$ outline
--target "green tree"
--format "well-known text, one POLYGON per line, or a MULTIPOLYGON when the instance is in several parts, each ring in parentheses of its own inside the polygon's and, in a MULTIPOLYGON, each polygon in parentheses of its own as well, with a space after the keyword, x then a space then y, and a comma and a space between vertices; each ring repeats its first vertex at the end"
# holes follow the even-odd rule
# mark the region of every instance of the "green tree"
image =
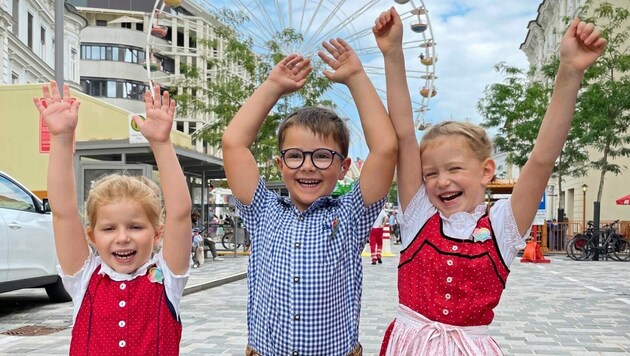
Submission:
MULTIPOLYGON (((496 64, 494 69, 504 76, 504 81, 487 86, 482 97, 478 102, 477 108, 483 117, 482 126, 488 128, 497 128, 497 133, 494 138, 494 145, 503 152, 507 153, 507 162, 522 167, 526 162, 532 150, 553 90, 553 79, 557 75, 558 58, 553 58, 548 62, 541 66, 539 70, 531 69, 527 74, 521 69, 510 66, 503 62, 496 64)), ((553 175, 558 178, 559 191, 562 191, 562 183, 565 176, 579 176, 585 173, 583 163, 587 156, 584 146, 578 141, 584 134, 583 129, 578 125, 573 125, 569 133, 569 137, 553 170, 553 175)), ((561 208, 564 200, 560 199, 561 208)))
MULTIPOLYGON (((179 115, 192 116, 198 113, 212 113, 215 118, 195 134, 194 138, 203 140, 213 146, 220 145, 222 134, 225 128, 245 101, 266 78, 271 70, 287 53, 283 53, 283 48, 295 48, 303 41, 303 36, 290 28, 276 33, 265 45, 262 55, 255 52, 253 40, 237 30, 240 26, 245 26, 249 20, 244 12, 223 8, 213 14, 225 26, 213 28, 217 39, 212 41, 198 41, 200 46, 205 46, 210 49, 209 53, 215 53, 221 47, 226 55, 220 57, 212 55, 206 58, 207 65, 211 70, 211 78, 201 78, 199 68, 185 65, 180 66, 185 78, 175 84, 181 89, 177 96, 179 115)), ((300 107, 316 105, 334 107, 333 101, 321 99, 332 83, 319 74, 324 64, 318 60, 312 62, 313 70, 309 76, 307 83, 299 92, 283 97, 263 124, 252 147, 252 152, 259 165, 261 175, 267 180, 280 180, 280 173, 275 161, 277 154, 277 129, 283 118, 300 107)))
POLYGON ((603 36, 609 41, 605 54, 586 72, 585 81, 577 107, 576 120, 584 127, 585 133, 580 142, 584 145, 589 146, 597 150, 597 154, 592 155, 585 165, 599 171, 600 176, 596 201, 601 201, 606 173, 612 173, 617 175, 627 168, 613 162, 616 158, 625 157, 630 157, 630 87, 630 39, 630 10, 626 7, 616 7, 608 2, 601 2, 596 7, 592 1, 588 1, 582 10, 582 18, 594 23, 602 30, 603 36), (591 17, 583 16, 592 13, 591 17))

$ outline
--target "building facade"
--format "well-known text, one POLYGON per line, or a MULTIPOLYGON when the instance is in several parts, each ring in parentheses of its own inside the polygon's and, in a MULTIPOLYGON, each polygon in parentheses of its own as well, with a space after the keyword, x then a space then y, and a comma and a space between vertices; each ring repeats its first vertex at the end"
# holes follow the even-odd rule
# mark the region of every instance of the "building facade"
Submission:
MULTIPOLYGON (((550 58, 559 54, 560 43, 570 19, 574 18, 585 4, 587 0, 542 0, 539 6, 537 18, 529 22, 527 35, 520 47, 527 57, 531 67, 538 68, 550 58)), ((593 220, 593 203, 597 198, 597 194, 600 181, 600 171, 591 170, 583 177, 565 177, 560 191, 557 179, 552 178, 549 183, 547 191, 547 202, 551 202, 552 210, 563 207, 567 218, 576 221, 581 222, 584 216, 586 220, 593 220)), ((601 202, 601 221, 630 220, 630 211, 628 207, 615 205, 615 200, 630 193, 630 189, 627 183, 629 171, 625 170, 619 176, 607 172, 601 202)), ((618 158, 613 161, 623 167, 630 167, 630 158, 618 158)), ((614 6, 628 6, 628 0, 605 0, 614 6)), ((589 154, 591 160, 596 160, 603 154, 591 148, 589 154)), ((557 217, 556 211, 550 211, 548 217, 557 217)), ((605 1, 603 0, 594 0, 594 6, 605 1)))
MULTIPOLYGON (((1 84, 18 84, 44 82, 54 79, 54 40, 54 0, 40 1, 8 0, 0 0, 0 76, 1 84)), ((64 51, 67 55, 64 59, 64 79, 75 88, 79 89, 79 65, 80 31, 88 25, 86 19, 81 16, 71 4, 65 4, 64 29, 64 51)))

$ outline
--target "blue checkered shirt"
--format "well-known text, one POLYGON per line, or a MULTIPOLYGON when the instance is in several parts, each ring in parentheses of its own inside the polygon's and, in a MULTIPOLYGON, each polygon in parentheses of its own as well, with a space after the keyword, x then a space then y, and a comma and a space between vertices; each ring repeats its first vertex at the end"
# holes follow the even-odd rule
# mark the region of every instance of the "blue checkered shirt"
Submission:
POLYGON ((237 206, 248 230, 252 241, 248 270, 248 321, 249 345, 264 356, 277 355, 347 355, 358 345, 358 338, 362 284, 362 266, 361 253, 366 243, 370 228, 384 204, 384 199, 365 208, 358 183, 349 193, 339 198, 321 197, 303 212, 299 211, 288 197, 281 197, 267 189, 261 178, 250 206, 237 201, 237 206))

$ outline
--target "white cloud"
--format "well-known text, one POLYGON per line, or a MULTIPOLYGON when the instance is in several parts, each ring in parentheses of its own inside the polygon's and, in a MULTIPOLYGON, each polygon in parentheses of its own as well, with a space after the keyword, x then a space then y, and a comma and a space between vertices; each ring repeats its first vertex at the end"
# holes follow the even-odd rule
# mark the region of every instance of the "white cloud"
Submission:
MULTIPOLYGON (((438 62, 435 67, 438 78, 435 83, 439 95, 431 99, 425 121, 436 122, 452 118, 458 120, 469 118, 476 124, 481 121, 476 105, 486 86, 502 80, 501 76, 492 67, 502 61, 514 66, 527 68, 526 56, 518 49, 526 37, 528 21, 535 20, 540 0, 425 0, 425 4, 428 9, 438 62)), ((420 2, 416 0, 403 5, 397 4, 392 0, 348 0, 344 1, 322 0, 322 6, 318 8, 319 0, 279 0, 273 1, 253 0, 224 2, 228 6, 245 5, 259 21, 277 27, 283 22, 288 25, 290 17, 296 27, 302 17, 303 3, 307 4, 304 19, 314 19, 310 32, 304 34, 306 39, 315 36, 310 53, 320 48, 321 41, 330 37, 323 35, 336 28, 335 35, 347 38, 361 32, 361 37, 351 42, 357 51, 376 46, 370 29, 379 13, 394 5, 401 15, 412 9, 414 4, 419 7, 420 2), (374 3, 369 9, 340 29, 335 27, 368 3, 374 3), (321 25, 323 30, 315 35, 316 29, 321 25), (261 14, 261 8, 267 8, 267 14, 261 14), (291 2, 292 16, 287 14, 291 2), (333 10, 332 19, 326 21, 333 10)), ((418 74, 409 73, 409 84, 413 102, 422 102, 419 90, 425 81, 417 79, 418 74)), ((426 70, 417 58, 421 51, 419 47, 406 51, 407 68, 415 70, 426 70)), ((362 56, 364 65, 382 67, 382 59, 377 49, 375 54, 362 56)), ((359 121, 351 106, 340 102, 342 114, 348 114, 355 125, 359 127, 359 121)), ((419 35, 409 29, 410 19, 405 22, 405 40, 419 39, 419 35)), ((375 86, 384 90, 384 76, 370 74, 375 86)), ((365 156, 368 150, 360 144, 353 148, 353 156, 365 156)), ((263 29, 257 27, 256 34, 264 34, 263 29)), ((220 2, 213 1, 214 6, 220 6, 220 2)))

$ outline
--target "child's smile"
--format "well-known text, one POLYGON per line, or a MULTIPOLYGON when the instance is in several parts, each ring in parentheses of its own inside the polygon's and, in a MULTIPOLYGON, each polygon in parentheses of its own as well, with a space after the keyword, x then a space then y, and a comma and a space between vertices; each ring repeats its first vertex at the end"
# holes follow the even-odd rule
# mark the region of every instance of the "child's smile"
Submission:
POLYGON ((159 233, 150 222, 144 209, 139 203, 129 199, 122 200, 104 205, 98 208, 96 223, 94 229, 88 232, 91 240, 94 244, 103 262, 119 273, 133 273, 150 259, 154 245, 158 241, 159 233))
POLYGON ((455 135, 436 138, 428 145, 422 154, 422 173, 429 198, 435 207, 444 215, 448 217, 457 212, 472 212, 476 207, 484 202, 485 188, 494 175, 494 162, 490 160, 480 161, 468 144, 465 138, 455 135))

